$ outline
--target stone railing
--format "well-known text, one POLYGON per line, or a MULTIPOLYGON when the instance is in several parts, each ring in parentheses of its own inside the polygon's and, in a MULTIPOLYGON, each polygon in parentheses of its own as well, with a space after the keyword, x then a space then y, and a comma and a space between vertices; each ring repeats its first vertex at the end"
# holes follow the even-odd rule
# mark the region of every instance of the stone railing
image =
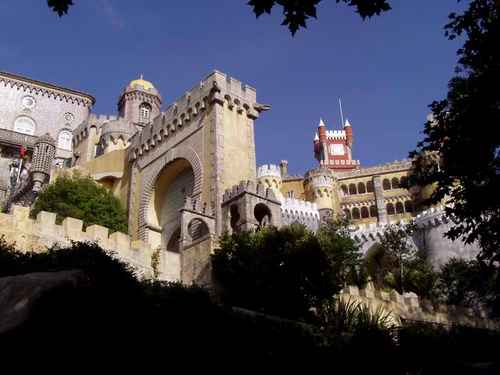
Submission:
POLYGON ((447 305, 433 305, 429 301, 421 299, 414 293, 405 293, 402 295, 395 290, 385 291, 374 288, 373 283, 369 282, 363 290, 355 286, 349 286, 343 289, 339 297, 346 301, 352 301, 361 303, 366 305, 374 312, 380 307, 386 312, 391 314, 391 320, 397 325, 401 324, 402 320, 418 321, 451 325, 453 324, 480 328, 495 329, 500 329, 500 322, 487 319, 486 313, 482 312, 475 312, 469 308, 447 305))
POLYGON ((17 145, 22 145, 27 148, 32 148, 37 138, 36 136, 19 133, 11 130, 5 129, 0 129, 0 142, 5 143, 12 145, 19 146, 17 145))
POLYGON ((134 241, 126 234, 119 232, 115 232, 109 235, 109 229, 95 224, 83 230, 83 220, 68 218, 64 219, 61 225, 56 225, 56 214, 43 211, 39 212, 36 219, 30 219, 29 214, 29 208, 14 205, 10 214, 0 213, 0 235, 4 237, 7 243, 13 243, 18 251, 27 251, 42 252, 55 245, 62 246, 70 246, 72 241, 86 241, 95 242, 104 249, 113 252, 117 258, 126 262, 135 268, 139 277, 152 277, 153 273, 151 258, 154 251, 149 245, 140 240, 134 241))

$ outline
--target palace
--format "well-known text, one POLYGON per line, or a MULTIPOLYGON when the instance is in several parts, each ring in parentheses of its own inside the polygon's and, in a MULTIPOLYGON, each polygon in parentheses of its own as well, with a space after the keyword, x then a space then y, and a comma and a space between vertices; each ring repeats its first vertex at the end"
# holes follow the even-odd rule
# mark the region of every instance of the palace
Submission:
MULTIPOLYGON (((117 113, 112 115, 94 115, 91 109, 96 100, 88 94, 9 73, 0 73, 0 196, 6 207, 30 206, 43 186, 65 169, 85 173, 114 193, 128 209, 129 222, 128 246, 148 254, 157 249, 160 255, 160 279, 204 283, 209 279, 209 256, 221 234, 226 231, 252 230, 265 225, 279 226, 298 222, 315 231, 322 221, 340 214, 352 219, 353 234, 366 252, 376 242, 386 224, 415 219, 421 229, 415 237, 415 243, 425 248, 434 264, 441 264, 452 256, 472 256, 477 250, 475 246, 450 241, 443 237, 449 225, 440 206, 418 213, 416 204, 425 190, 407 186, 411 160, 403 160, 363 169, 359 160, 353 160, 355 128, 347 119, 341 129, 329 130, 322 119, 313 135, 312 146, 317 165, 302 176, 289 176, 287 161, 256 167, 254 123, 270 106, 258 102, 255 88, 215 70, 176 100, 164 108, 162 97, 154 84, 141 77, 128 83, 117 101, 117 113), (28 154, 21 160, 19 152, 28 154)), ((59 230, 55 226, 51 235, 38 233, 40 225, 33 221, 25 237, 33 237, 32 248, 40 247, 39 238, 45 238, 45 244, 55 242, 59 230)), ((120 252, 116 236, 107 238, 107 231, 98 238, 120 252)), ((91 238, 102 229, 96 228, 79 233, 80 238, 91 238)), ((149 270, 148 255, 135 262, 149 270)))

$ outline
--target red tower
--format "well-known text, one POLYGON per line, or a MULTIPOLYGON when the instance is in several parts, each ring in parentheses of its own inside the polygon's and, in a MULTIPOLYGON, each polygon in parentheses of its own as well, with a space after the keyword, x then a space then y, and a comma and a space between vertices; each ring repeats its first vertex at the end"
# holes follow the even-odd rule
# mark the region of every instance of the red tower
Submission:
POLYGON ((326 126, 322 119, 320 119, 318 130, 314 139, 314 149, 315 157, 321 165, 329 166, 328 167, 333 170, 350 170, 359 168, 360 165, 359 160, 352 160, 352 146, 353 142, 352 127, 348 120, 346 119, 342 130, 326 130, 326 126))

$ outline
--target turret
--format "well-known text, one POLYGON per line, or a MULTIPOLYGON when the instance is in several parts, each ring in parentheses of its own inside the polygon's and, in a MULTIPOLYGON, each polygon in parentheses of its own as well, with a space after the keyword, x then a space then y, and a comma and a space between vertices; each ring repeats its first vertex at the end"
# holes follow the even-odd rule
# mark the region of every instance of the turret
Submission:
POLYGON ((257 181, 261 184, 266 188, 270 188, 274 193, 279 200, 282 200, 283 197, 281 192, 282 180, 281 168, 275 165, 271 164, 266 164, 261 166, 257 170, 257 181))
POLYGON ((40 191, 43 185, 49 180, 52 163, 54 159, 56 151, 55 141, 48 133, 38 138, 35 142, 30 172, 33 183, 32 190, 36 192, 40 191))
POLYGON ((116 150, 124 149, 128 146, 130 137, 134 134, 136 130, 134 126, 124 119, 120 118, 120 119, 110 121, 102 125, 100 138, 99 145, 103 153, 107 153, 116 150))
POLYGON ((151 82, 144 80, 141 74, 139 79, 133 80, 129 83, 120 97, 118 105, 119 116, 132 123, 136 126, 138 130, 142 129, 145 125, 149 124, 154 118, 160 114, 162 99, 160 94, 151 82))
POLYGON ((304 187, 306 195, 306 200, 311 202, 316 203, 322 220, 332 217, 334 212, 334 176, 332 171, 328 167, 321 166, 321 167, 308 171, 305 176, 304 181, 304 187))

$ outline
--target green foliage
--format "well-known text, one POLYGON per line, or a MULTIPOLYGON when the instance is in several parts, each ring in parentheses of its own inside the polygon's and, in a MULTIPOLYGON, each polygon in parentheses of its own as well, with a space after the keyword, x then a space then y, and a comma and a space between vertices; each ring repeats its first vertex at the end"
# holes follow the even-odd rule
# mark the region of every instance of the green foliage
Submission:
POLYGON ((215 278, 222 288, 222 296, 227 303, 267 313, 290 318, 306 318, 309 314, 309 309, 339 291, 341 286, 334 283, 331 277, 331 266, 316 237, 301 225, 293 225, 282 229, 266 228, 255 233, 246 232, 230 235, 224 235, 220 240, 220 248, 216 250, 212 257, 212 262, 215 278))
POLYGON ((496 266, 477 260, 452 259, 442 267, 439 276, 438 292, 445 303, 450 304, 467 306, 478 310, 488 308, 493 317, 500 317, 500 270, 496 266))
POLYGON ((497 45, 500 38, 500 4, 494 0, 472 0, 463 14, 450 14, 450 22, 445 28, 448 39, 454 39, 460 37, 464 39, 464 45, 458 52, 459 59, 455 77, 450 80, 447 99, 433 102, 430 106, 433 116, 432 120, 427 122, 424 129, 425 136, 411 156, 415 157, 414 170, 414 179, 420 186, 435 185, 436 189, 426 204, 440 203, 443 199, 451 203, 446 209, 448 215, 453 218, 455 225, 447 234, 452 239, 464 239, 469 243, 478 240, 482 247, 481 258, 489 262, 500 261, 500 169, 500 133, 496 124, 500 123, 500 98, 497 87, 500 82, 500 50, 497 45))
POLYGON ((402 226, 394 225, 388 226, 379 242, 372 246, 368 251, 363 262, 363 267, 365 271, 374 283, 377 288, 384 289, 388 288, 397 290, 400 292, 414 292, 420 296, 435 299, 436 285, 438 277, 438 273, 433 269, 427 258, 424 250, 418 250, 413 244, 411 240, 411 235, 416 228, 411 224, 402 226))
POLYGON ((361 268, 362 256, 358 245, 354 239, 350 236, 348 229, 348 222, 338 221, 328 221, 319 228, 317 235, 321 248, 327 256, 332 268, 332 276, 336 285, 355 285, 362 287, 366 282, 366 275, 361 268))
POLYGON ((36 200, 31 214, 35 217, 38 212, 43 211, 53 212, 57 214, 56 222, 60 224, 65 217, 71 217, 83 220, 85 227, 96 224, 106 227, 112 232, 119 231, 127 233, 127 214, 120 201, 110 192, 89 177, 84 177, 76 175, 72 177, 64 176, 59 177, 44 190, 39 195, 36 200))

